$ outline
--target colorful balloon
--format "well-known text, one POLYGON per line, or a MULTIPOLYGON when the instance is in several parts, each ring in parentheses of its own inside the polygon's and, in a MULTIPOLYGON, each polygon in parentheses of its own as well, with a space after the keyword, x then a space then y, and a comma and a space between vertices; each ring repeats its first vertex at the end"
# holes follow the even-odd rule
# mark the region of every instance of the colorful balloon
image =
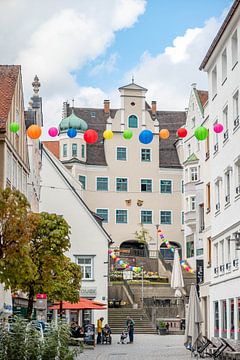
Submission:
POLYGON ((177 131, 178 137, 183 138, 185 138, 187 135, 187 130, 184 128, 179 128, 177 131))
POLYGON ((149 130, 143 130, 139 135, 139 141, 144 144, 148 144, 152 142, 153 138, 153 133, 149 130))
POLYGON ((196 138, 201 141, 201 140, 205 140, 208 136, 208 129, 202 126, 201 126, 197 128, 196 129, 194 133, 196 138))
POLYGON ((162 140, 167 140, 165 139, 169 138, 170 134, 168 129, 161 129, 159 133, 159 135, 162 140))
POLYGON ((41 127, 40 127, 37 125, 31 125, 27 130, 27 134, 29 138, 34 139, 38 139, 41 135, 42 132, 41 127))
POLYGON ((49 128, 48 132, 49 136, 54 137, 56 137, 58 134, 58 129, 56 127, 52 127, 50 128, 49 128))
POLYGON ((10 131, 14 133, 17 133, 19 131, 20 127, 19 123, 15 122, 12 122, 9 127, 10 131))
POLYGON ((217 123, 213 126, 215 127, 213 128, 215 133, 221 133, 222 132, 224 128, 222 124, 221 123, 217 123))
POLYGON ((73 138, 77 136, 77 130, 74 128, 69 128, 67 132, 68 137, 73 138))
POLYGON ((105 140, 109 140, 113 138, 113 132, 110 130, 105 130, 103 133, 103 137, 105 140))
POLYGON ((123 138, 127 140, 130 140, 132 138, 133 134, 134 133, 130 130, 125 130, 123 133, 123 138))
POLYGON ((87 129, 89 130, 85 131, 84 135, 84 139, 88 144, 92 144, 95 143, 98 139, 98 134, 95 130, 91 129, 87 129))

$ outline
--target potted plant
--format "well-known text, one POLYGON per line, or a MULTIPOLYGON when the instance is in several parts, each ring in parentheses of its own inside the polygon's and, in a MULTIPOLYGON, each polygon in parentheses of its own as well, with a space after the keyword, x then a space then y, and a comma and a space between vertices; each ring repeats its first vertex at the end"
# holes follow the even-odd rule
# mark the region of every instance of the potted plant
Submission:
POLYGON ((164 321, 160 321, 159 324, 159 331, 160 335, 166 335, 167 334, 167 330, 166 325, 164 321))

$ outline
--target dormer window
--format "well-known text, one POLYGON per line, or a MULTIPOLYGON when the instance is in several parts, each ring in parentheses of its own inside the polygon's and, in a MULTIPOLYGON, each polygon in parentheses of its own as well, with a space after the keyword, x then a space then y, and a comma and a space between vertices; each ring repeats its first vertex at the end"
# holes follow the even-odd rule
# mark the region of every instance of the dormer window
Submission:
POLYGON ((133 115, 130 115, 128 119, 128 127, 131 128, 138 128, 138 120, 137 116, 133 115))
POLYGON ((96 117, 96 112, 91 112, 91 117, 96 117))

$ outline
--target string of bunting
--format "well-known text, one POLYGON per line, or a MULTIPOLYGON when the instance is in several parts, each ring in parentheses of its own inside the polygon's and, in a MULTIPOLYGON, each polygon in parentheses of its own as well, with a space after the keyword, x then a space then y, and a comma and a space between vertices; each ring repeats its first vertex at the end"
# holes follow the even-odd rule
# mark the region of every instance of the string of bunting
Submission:
POLYGON ((129 265, 121 259, 119 258, 115 255, 113 250, 109 250, 108 253, 111 256, 115 263, 119 264, 119 265, 125 269, 127 269, 132 271, 138 273, 142 271, 142 268, 140 267, 131 266, 129 265))
MULTIPOLYGON (((161 229, 157 229, 159 230, 157 231, 160 238, 166 245, 169 250, 174 253, 175 249, 174 246, 171 245, 167 239, 165 239, 165 237, 161 229)), ((181 260, 179 256, 180 263, 183 268, 188 272, 193 274, 194 272, 194 270, 188 265, 187 265, 185 260, 181 260)))

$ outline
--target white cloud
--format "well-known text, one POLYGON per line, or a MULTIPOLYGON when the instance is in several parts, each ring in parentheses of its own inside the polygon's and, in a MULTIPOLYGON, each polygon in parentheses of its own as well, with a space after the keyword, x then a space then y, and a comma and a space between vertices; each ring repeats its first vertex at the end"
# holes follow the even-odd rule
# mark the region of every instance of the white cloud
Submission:
POLYGON ((201 63, 220 25, 220 20, 211 17, 202 28, 187 29, 183 36, 179 36, 175 38, 171 47, 167 47, 163 53, 153 56, 146 51, 142 56, 138 65, 126 74, 124 81, 128 83, 133 73, 135 77, 135 82, 148 88, 147 98, 149 101, 154 100, 158 101, 158 110, 184 110, 188 103, 191 84, 196 82, 198 88, 207 89, 207 79, 206 74, 198 70, 201 63))
POLYGON ((90 72, 90 75, 93 76, 97 75, 102 72, 112 73, 116 68, 116 62, 118 58, 117 52, 110 55, 110 56, 106 61, 102 61, 101 63, 94 66, 90 72))
MULTIPOLYGON (((5 50, 0 55, 0 63, 17 63, 22 65, 25 93, 27 100, 31 94, 31 83, 35 74, 38 74, 42 84, 41 93, 44 99, 45 115, 45 125, 50 125, 54 113, 58 112, 58 120, 61 115, 61 107, 63 100, 73 97, 87 103, 87 96, 93 96, 92 101, 98 103, 100 96, 105 94, 99 89, 82 88, 78 84, 74 75, 89 61, 95 59, 104 52, 114 39, 116 31, 133 26, 140 15, 144 13, 147 0, 106 0, 102 1, 96 0, 50 0, 35 1, 27 0, 0 0, 0 48, 5 50)), ((114 54, 104 66, 109 71, 114 67, 114 54)))

